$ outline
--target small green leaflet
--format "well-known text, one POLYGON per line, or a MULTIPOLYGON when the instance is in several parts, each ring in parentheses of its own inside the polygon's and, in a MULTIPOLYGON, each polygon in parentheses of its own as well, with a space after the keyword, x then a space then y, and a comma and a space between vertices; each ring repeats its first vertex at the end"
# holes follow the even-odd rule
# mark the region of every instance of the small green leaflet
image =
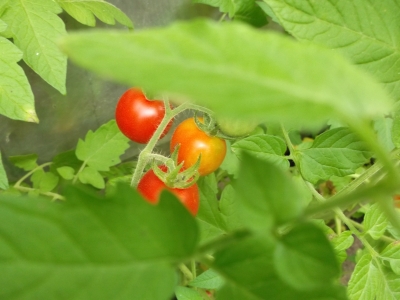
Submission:
POLYGON ((382 265, 380 263, 377 259, 372 257, 368 254, 364 254, 357 263, 354 271, 348 285, 348 295, 350 300, 396 300, 400 298, 400 277, 389 269, 382 265))
POLYGON ((1 151, 0 154, 0 189, 8 189, 9 186, 8 181, 7 175, 4 168, 2 160, 1 151))
POLYGON ((364 224, 364 231, 370 235, 373 239, 377 240, 384 235, 385 232, 387 228, 388 222, 387 218, 383 211, 380 208, 380 207, 379 203, 374 203, 374 204, 370 206, 366 213, 364 217, 363 226, 364 224))
POLYGON ((89 130, 84 140, 79 140, 76 150, 76 156, 87 165, 98 171, 108 171, 110 167, 120 162, 120 155, 122 155, 129 146, 129 139, 122 134, 118 128, 115 120, 112 120, 103 125, 94 132, 89 130))
POLYGON ((327 131, 316 137, 315 141, 310 148, 304 149, 296 152, 295 155, 299 163, 300 170, 304 178, 311 183, 316 183, 320 180, 327 180, 332 176, 339 176, 341 177, 355 173, 356 169, 366 163, 371 156, 364 142, 360 141, 355 134, 351 132, 348 128, 338 127, 327 131))
POLYGON ((33 188, 40 191, 40 192, 44 192, 44 193, 52 191, 57 185, 59 181, 59 177, 54 174, 50 172, 46 172, 41 169, 37 169, 32 175, 30 179, 31 180, 33 184, 33 188))
POLYGON ((0 298, 12 300, 32 299, 32 294, 39 299, 58 299, 60 294, 69 299, 85 300, 90 299, 108 300, 143 299, 162 300, 171 298, 177 281, 175 267, 179 259, 193 255, 197 243, 198 233, 195 220, 172 194, 163 194, 160 203, 156 206, 149 204, 128 186, 119 186, 115 196, 105 198, 71 187, 65 189, 66 201, 57 205, 39 197, 17 197, 0 193, 0 254, 0 267, 2 274, 0 278, 0 298))
POLYGON ((314 45, 296 42, 291 39, 275 33, 257 30, 240 22, 217 23, 204 20, 195 20, 188 22, 177 22, 167 28, 156 28, 129 33, 111 31, 83 32, 70 35, 62 40, 60 46, 74 62, 86 68, 129 85, 133 84, 155 92, 163 93, 177 101, 185 101, 189 100, 212 109, 217 115, 246 120, 257 120, 294 123, 302 125, 309 124, 317 124, 330 118, 345 120, 351 120, 353 124, 365 118, 390 112, 392 102, 380 85, 367 75, 330 50, 314 45))
POLYGON ((340 263, 342 263, 346 260, 347 256, 346 250, 351 247, 354 242, 354 238, 351 231, 347 230, 334 237, 331 241, 332 244, 336 253, 336 255, 340 263))
POLYGON ((177 299, 178 300, 204 300, 204 299, 200 293, 196 290, 187 287, 181 286, 177 286, 175 289, 175 295, 177 299))
POLYGON ((195 279, 188 284, 191 286, 196 287, 204 289, 214 290, 219 288, 223 285, 224 281, 218 273, 211 269, 208 269, 208 270, 204 272, 200 275, 195 278, 195 279))
POLYGON ((96 169, 89 166, 86 166, 80 173, 79 171, 78 177, 80 181, 81 182, 85 184, 90 184, 95 187, 99 189, 103 189, 105 186, 105 182, 103 177, 102 176, 96 169))
POLYGON ((16 63, 22 59, 22 52, 8 40, 0 36, 0 47, 1 51, 0 62, 0 114, 12 119, 38 123, 38 118, 35 111, 34 102, 34 97, 28 81, 22 68, 16 63))
POLYGON ((381 252, 381 256, 383 257, 384 262, 388 262, 394 273, 400 276, 400 244, 397 242, 395 242, 390 244, 381 252))
MULTIPOLYGON (((382 83, 395 99, 400 100, 400 74, 398 70, 400 66, 400 47, 399 24, 396 20, 400 19, 399 3, 395 0, 382 0, 378 1, 370 0, 335 1, 326 0, 310 1, 280 0, 264 0, 272 9, 283 27, 297 39, 315 42, 337 50, 365 70, 369 71, 382 83)), ((381 98, 376 98, 378 104, 381 98)))
POLYGON ((30 171, 37 167, 38 166, 37 162, 38 156, 37 154, 28 154, 26 155, 14 156, 10 156, 9 159, 15 166, 21 168, 26 171, 30 171))
POLYGON ((56 0, 57 3, 70 15, 82 24, 90 26, 96 26, 96 17, 106 24, 114 25, 116 21, 129 28, 133 28, 132 21, 119 9, 110 3, 102 0, 56 0))
POLYGON ((214 7, 218 7, 222 13, 228 13, 229 17, 235 20, 240 20, 247 23, 251 24, 257 27, 260 27, 267 24, 266 16, 262 9, 257 5, 255 0, 195 0, 192 2, 206 4, 214 7))
POLYGON ((60 50, 57 45, 57 40, 66 35, 65 26, 63 22, 57 15, 62 11, 58 4, 51 0, 38 0, 34 1, 26 0, 19 0, 10 2, 2 17, 2 18, 9 26, 15 45, 23 51, 23 59, 29 66, 47 82, 63 94, 66 93, 65 83, 66 79, 66 70, 67 58, 60 50))
POLYGON ((281 138, 274 136, 264 134, 266 135, 252 135, 248 137, 242 139, 236 142, 232 146, 232 151, 240 157, 241 152, 244 151, 262 160, 268 161, 276 164, 284 169, 289 169, 289 162, 284 155, 287 147, 285 143, 281 138))

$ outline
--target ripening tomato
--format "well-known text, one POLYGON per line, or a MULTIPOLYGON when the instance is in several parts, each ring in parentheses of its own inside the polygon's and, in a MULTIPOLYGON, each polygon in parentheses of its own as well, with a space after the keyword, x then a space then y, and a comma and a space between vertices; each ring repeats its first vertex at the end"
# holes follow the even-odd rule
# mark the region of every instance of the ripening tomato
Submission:
POLYGON ((183 167, 186 169, 194 165, 197 161, 200 155, 201 155, 200 165, 198 171, 201 176, 203 176, 211 173, 218 169, 225 157, 227 148, 225 140, 218 137, 208 135, 197 127, 194 118, 188 118, 178 125, 171 138, 170 148, 171 153, 179 143, 180 147, 178 153, 178 163, 183 162, 183 167))
MULTIPOLYGON (((167 190, 173 193, 189 211, 194 217, 197 213, 199 208, 199 192, 198 187, 196 183, 185 189, 173 188, 168 187, 167 185, 156 176, 153 170, 148 170, 144 175, 139 182, 137 189, 142 196, 150 203, 155 204, 159 202, 160 195, 163 190, 167 190)), ((167 169, 164 165, 159 168, 164 171, 167 169)))
MULTIPOLYGON (((147 143, 151 138, 161 122, 165 114, 165 106, 163 101, 157 100, 148 100, 141 90, 137 88, 130 88, 122 95, 117 104, 115 114, 116 123, 123 134, 133 141, 142 144, 147 143)), ((172 120, 163 132, 162 137, 168 132, 172 124, 172 120)))

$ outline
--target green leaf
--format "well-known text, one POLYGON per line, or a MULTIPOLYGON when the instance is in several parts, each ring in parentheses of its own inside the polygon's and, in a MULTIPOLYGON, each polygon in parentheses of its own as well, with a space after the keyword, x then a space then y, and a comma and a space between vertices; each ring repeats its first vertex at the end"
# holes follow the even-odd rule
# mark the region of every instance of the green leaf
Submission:
POLYGON ((374 121, 374 128, 377 133, 379 143, 384 146, 385 149, 389 152, 393 150, 395 146, 394 145, 392 139, 392 137, 393 119, 389 118, 380 118, 374 121))
POLYGON ((393 113, 393 121, 391 133, 393 144, 394 144, 396 148, 400 148, 400 107, 396 107, 396 108, 393 113))
POLYGON ((239 8, 238 4, 244 1, 240 0, 193 0, 194 3, 200 3, 208 5, 215 7, 218 7, 222 13, 228 13, 230 17, 233 17, 235 13, 238 9, 239 8))
POLYGON ((333 245, 334 249, 336 253, 336 257, 337 257, 340 263, 342 263, 346 260, 347 256, 346 250, 352 246, 354 242, 354 237, 352 236, 352 232, 347 230, 341 233, 333 238, 332 238, 331 242, 333 245))
POLYGON ((2 16, 3 20, 8 24, 13 35, 13 39, 16 46, 23 51, 23 59, 29 66, 47 82, 63 94, 67 93, 65 88, 67 59, 65 55, 61 52, 56 43, 62 37, 66 35, 64 22, 56 15, 62 11, 60 7, 56 2, 49 0, 39 0, 33 2, 29 0, 20 0, 8 5, 8 8, 2 16))
POLYGON ((274 136, 264 134, 266 135, 253 135, 242 139, 238 141, 232 145, 232 151, 240 157, 243 150, 250 154, 262 160, 274 163, 284 169, 289 169, 289 162, 284 156, 287 147, 285 142, 281 138, 274 136))
POLYGON ((331 285, 340 276, 340 271, 333 248, 323 232, 316 226, 311 223, 305 223, 294 227, 291 231, 280 238, 274 253, 274 264, 278 273, 282 279, 290 285, 299 290, 311 290, 331 285))
POLYGON ((29 155, 11 156, 9 158, 10 162, 14 164, 16 166, 26 171, 30 171, 34 169, 39 165, 37 165, 37 161, 38 157, 37 154, 27 154, 29 155))
POLYGON ((71 150, 64 152, 60 153, 54 157, 52 161, 53 163, 51 164, 50 169, 53 173, 56 173, 58 168, 66 166, 68 166, 72 168, 77 172, 80 168, 82 164, 82 162, 77 158, 75 154, 75 150, 71 150))
POLYGON ((227 150, 225 158, 220 167, 223 171, 224 170, 235 178, 237 178, 237 177, 239 173, 239 168, 240 162, 238 158, 234 153, 232 150, 231 143, 228 141, 226 141, 227 145, 227 150))
POLYGON ((236 192, 236 200, 239 206, 237 211, 242 218, 244 224, 255 229, 270 229, 275 224, 283 224, 299 216, 302 209, 302 205, 301 196, 291 178, 278 167, 273 164, 262 161, 246 154, 244 154, 238 180, 234 182, 233 186, 236 192))
POLYGON ((178 260, 193 254, 197 241, 198 233, 194 219, 172 195, 164 194, 159 204, 155 206, 146 202, 128 186, 121 186, 116 197, 102 198, 74 188, 66 191, 67 201, 57 205, 41 198, 15 197, 0 195, 0 254, 0 267, 2 274, 0 278, 0 298, 14 300, 32 299, 32 294, 39 299, 57 299, 61 294, 68 299, 118 299, 144 299, 165 300, 172 296, 177 279, 173 266, 178 260))
POLYGON ((208 270, 204 272, 189 283, 190 286, 197 287, 199 288, 213 290, 218 289, 223 285, 224 281, 219 274, 212 269, 208 269, 208 270))
POLYGON ((119 9, 110 3, 102 0, 55 0, 65 11, 79 22, 85 25, 91 26, 95 26, 96 22, 95 17, 96 17, 106 24, 114 25, 116 21, 130 28, 134 28, 132 22, 127 15, 126 15, 119 9))
POLYGON ((348 285, 348 295, 350 300, 395 300, 400 298, 400 277, 397 275, 391 272, 383 266, 374 258, 373 258, 368 254, 364 254, 357 263, 354 271, 348 285))
POLYGON ((386 215, 383 212, 380 208, 379 202, 374 204, 370 206, 370 207, 365 214, 363 223, 365 232, 369 234, 373 239, 377 240, 384 235, 385 232, 387 228, 388 222, 386 215))
POLYGON ((316 183, 320 180, 327 180, 332 176, 341 176, 341 177, 355 173, 356 169, 367 162, 371 155, 365 143, 358 139, 356 135, 347 128, 341 127, 329 130, 316 137, 312 147, 296 152, 295 154, 299 163, 300 170, 304 178, 311 183, 316 183))
POLYGON ((0 114, 12 119, 38 123, 38 118, 35 111, 34 102, 34 97, 28 81, 22 68, 16 63, 22 59, 22 52, 8 40, 0 36, 0 49, 2 49, 2 54, 0 57, 0 114))
POLYGON ((245 223, 242 219, 240 213, 240 208, 241 210, 240 204, 236 196, 236 192, 232 186, 233 185, 227 185, 223 190, 219 201, 219 205, 222 216, 225 222, 226 227, 229 232, 245 228, 245 223))
POLYGON ((61 167, 57 168, 58 175, 59 173, 61 177, 67 180, 72 180, 74 176, 75 172, 75 170, 73 168, 67 166, 61 167))
POLYGON ((1 153, 0 151, 0 189, 7 190, 9 186, 7 175, 3 165, 1 153))
POLYGON ((73 61, 82 66, 108 77, 130 85, 140 86, 151 91, 163 92, 179 102, 189 100, 212 109, 218 115, 242 120, 288 122, 302 125, 317 124, 329 118, 338 118, 351 121, 355 123, 362 118, 379 115, 390 111, 392 102, 380 86, 369 76, 353 66, 340 56, 329 50, 310 44, 302 44, 275 33, 256 30, 239 22, 227 22, 219 24, 211 21, 195 20, 190 22, 178 22, 166 28, 144 30, 132 33, 105 31, 72 34, 62 40, 60 45, 73 61))
POLYGON ((258 300, 263 299, 286 300, 293 299, 306 300, 329 299, 342 300, 347 299, 343 287, 328 286, 323 289, 308 291, 299 291, 288 285, 276 274, 273 259, 274 244, 272 240, 265 236, 263 237, 251 237, 217 252, 214 261, 213 268, 225 278, 227 283, 222 289, 217 292, 217 299, 228 300, 240 300, 245 299, 258 300))
POLYGON ((398 37, 399 25, 394 20, 400 19, 400 12, 397 1, 390 0, 374 1, 355 0, 351 1, 336 1, 322 0, 317 2, 288 0, 264 0, 272 9, 278 18, 281 25, 291 34, 298 39, 318 43, 336 50, 350 59, 357 65, 373 74, 379 81, 383 83, 392 96, 398 100, 400 99, 400 75, 398 71, 400 64, 400 41, 398 37))
POLYGON ((219 209, 219 204, 216 196, 217 194, 217 184, 216 179, 214 174, 201 178, 198 182, 198 186, 200 191, 200 205, 198 214, 196 219, 200 228, 202 242, 208 241, 223 234, 227 232, 227 229, 225 221, 223 218, 219 209))
POLYGON ((85 163, 97 171, 108 171, 110 166, 117 165, 120 161, 119 156, 122 155, 129 146, 129 139, 122 134, 118 128, 118 127, 114 119, 103 125, 94 132, 89 130, 84 140, 79 140, 76 150, 76 156, 85 163))
POLYGON ((46 172, 42 169, 37 169, 33 174, 30 179, 31 179, 34 188, 42 192, 49 192, 53 190, 57 185, 59 180, 59 177, 50 172, 46 172))
POLYGON ((102 176, 96 169, 89 166, 86 166, 83 170, 78 173, 78 177, 80 181, 84 184, 89 184, 99 189, 104 189, 105 187, 105 182, 102 176))
POLYGON ((0 19, 0 32, 4 32, 6 30, 8 26, 4 21, 0 19))
POLYGON ((199 292, 193 289, 187 287, 181 286, 177 286, 175 289, 175 293, 177 300, 202 300, 204 299, 199 292))
POLYGON ((392 270, 395 274, 400 275, 400 244, 395 242, 390 244, 381 252, 381 255, 384 259, 384 261, 388 261, 392 270))
POLYGON ((275 22, 279 24, 279 20, 278 19, 272 10, 270 6, 266 3, 261 1, 257 1, 257 3, 264 12, 275 22))
POLYGON ((237 21, 236 20, 244 22, 252 25, 256 27, 261 27, 267 24, 268 22, 266 15, 262 9, 256 4, 256 1, 252 0, 246 0, 248 1, 243 1, 243 5, 239 8, 235 14, 234 20, 237 21))

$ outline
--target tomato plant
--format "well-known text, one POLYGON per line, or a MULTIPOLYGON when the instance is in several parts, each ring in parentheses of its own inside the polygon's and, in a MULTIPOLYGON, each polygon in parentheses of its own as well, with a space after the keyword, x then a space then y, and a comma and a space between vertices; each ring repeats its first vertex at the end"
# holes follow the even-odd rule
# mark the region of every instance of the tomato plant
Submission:
MULTIPOLYGON (((154 204, 158 203, 160 195, 163 190, 167 190, 173 193, 190 212, 192 215, 196 215, 198 211, 199 207, 199 192, 197 184, 194 184, 187 188, 183 189, 177 188, 173 188, 169 187, 155 175, 154 171, 151 169, 144 174, 139 183, 137 189, 145 199, 149 202, 154 204)), ((164 171, 167 169, 163 166, 159 168, 164 171)))
POLYGON ((201 158, 200 165, 198 171, 200 175, 206 175, 216 171, 223 161, 227 151, 225 140, 217 137, 208 135, 197 127, 194 118, 188 118, 178 125, 171 138, 170 147, 171 152, 173 152, 176 146, 179 145, 178 158, 178 163, 183 162, 183 167, 187 169, 195 164, 200 156, 201 158))
MULTIPOLYGON (((147 99, 143 91, 137 88, 130 88, 122 95, 117 104, 115 115, 116 122, 122 133, 135 142, 144 144, 148 142, 156 130, 165 115, 165 106, 163 101, 157 100, 151 100, 147 99)), ((172 124, 172 120, 162 133, 161 138, 168 132, 172 124)))
MULTIPOLYGON (((399 4, 392 0, 368 1, 293 0, 235 1, 235 5, 226 5, 227 1, 195 0, 196 5, 219 6, 200 11, 215 19, 220 11, 219 21, 202 19, 180 21, 164 27, 108 31, 99 30, 67 34, 62 20, 66 14, 92 27, 96 17, 111 24, 116 21, 131 28, 131 22, 114 6, 104 1, 93 1, 90 6, 82 1, 19 0, 0 3, 0 84, 1 96, 0 114, 12 119, 37 122, 36 107, 43 122, 36 126, 14 125, 13 120, 1 120, 0 183, 0 299, 56 299, 65 294, 70 298, 119 299, 179 299, 332 299, 339 300, 400 299, 400 217, 399 213, 400 151, 400 76, 399 4), (42 110, 69 112, 89 125, 87 108, 76 115, 73 109, 82 103, 64 101, 72 110, 51 103, 54 95, 35 106, 29 83, 34 83, 35 99, 47 98, 48 84, 65 93, 66 57, 73 63, 121 84, 135 86, 162 95, 165 104, 147 99, 140 89, 131 89, 124 94, 119 115, 113 120, 113 108, 94 115, 96 120, 112 120, 81 137, 73 133, 81 131, 78 123, 46 118, 42 110), (173 119, 183 112, 204 115, 203 125, 191 118, 178 126, 168 150, 158 141, 170 127, 173 119), (67 133, 77 147, 49 158, 39 148, 60 149, 53 140, 34 133, 38 126, 45 133, 64 141, 67 133), (163 189, 172 192, 178 200, 157 202, 163 189), (128 150, 131 144, 126 132, 133 134, 134 140, 145 145, 128 150), (30 71, 31 67, 44 81, 37 81, 30 71), (149 105, 156 105, 157 109, 147 114, 149 105), (32 143, 34 136, 41 137, 40 143, 32 143), (162 165, 147 172, 150 165, 162 165), (20 140, 29 135, 24 147, 20 140), (25 148, 38 153, 27 154, 25 148), (226 137, 227 143, 215 137, 226 137)), ((69 82, 69 97, 89 86, 107 105, 118 97, 88 72, 86 76, 77 78, 82 86, 69 82)), ((165 24, 164 11, 172 16, 169 6, 178 1, 159 1, 158 14, 140 11, 145 5, 135 6, 139 0, 121 0, 133 14, 151 16, 165 24)), ((91 100, 87 107, 96 108, 97 103, 91 100)))

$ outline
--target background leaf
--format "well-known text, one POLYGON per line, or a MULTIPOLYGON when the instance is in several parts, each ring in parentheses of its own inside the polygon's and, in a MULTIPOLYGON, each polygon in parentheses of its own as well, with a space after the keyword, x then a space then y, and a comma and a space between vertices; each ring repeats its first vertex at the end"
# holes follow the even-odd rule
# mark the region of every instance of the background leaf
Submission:
POLYGON ((74 188, 66 191, 67 201, 59 205, 40 198, 16 197, 0 195, 0 214, 2 221, 0 225, 0 266, 3 276, 0 277, 0 299, 31 299, 32 294, 41 299, 55 299, 61 294, 70 299, 168 299, 172 296, 177 279, 173 266, 180 259, 193 254, 198 235, 195 221, 179 201, 170 194, 164 194, 159 204, 155 206, 146 202, 128 186, 120 186, 116 196, 109 198, 102 198, 74 188))
POLYGON ((386 230, 388 223, 387 217, 386 216, 380 208, 380 207, 379 203, 374 203, 374 204, 370 206, 365 215, 363 223, 365 232, 369 234, 372 238, 377 240, 378 239, 383 236, 386 230))
POLYGON ((285 169, 289 169, 289 162, 284 156, 287 148, 286 143, 279 137, 274 136, 264 134, 266 135, 253 135, 239 140, 232 145, 232 151, 240 157, 241 152, 244 151, 262 160, 271 162, 285 169))
POLYGON ((84 140, 79 140, 76 150, 76 156, 86 164, 98 171, 108 171, 110 166, 115 165, 120 162, 119 156, 122 155, 129 146, 129 139, 122 134, 118 128, 115 120, 112 120, 98 128, 95 132, 91 131, 88 132, 84 140))
POLYGON ((133 28, 133 25, 130 19, 119 9, 112 4, 102 0, 56 0, 57 3, 70 15, 82 24, 90 26, 95 26, 96 22, 95 17, 96 17, 106 24, 114 25, 116 21, 130 28, 133 28))
POLYGON ((19 0, 10 2, 2 17, 2 18, 9 26, 15 45, 23 51, 23 59, 29 66, 47 82, 63 94, 66 93, 65 83, 66 79, 66 72, 67 58, 60 50, 56 44, 59 38, 66 35, 64 22, 56 15, 62 11, 60 7, 56 2, 49 0, 39 0, 35 1, 25 0, 19 0))
POLYGON ((336 50, 350 59, 357 65, 373 74, 386 88, 395 99, 400 100, 400 75, 398 71, 400 64, 400 37, 398 33, 400 29, 400 24, 394 20, 400 19, 400 11, 398 2, 394 0, 375 1, 371 0, 338 1, 322 0, 316 2, 308 1, 284 0, 264 0, 272 9, 283 27, 291 34, 298 39, 318 43, 336 50))
POLYGON ((38 166, 37 162, 38 156, 37 154, 26 154, 28 155, 11 156, 7 159, 9 159, 11 163, 20 168, 21 168, 26 171, 30 171, 37 167, 38 166))
POLYGON ((95 188, 102 189, 105 187, 105 182, 102 176, 96 169, 89 166, 86 166, 82 171, 78 173, 78 177, 80 181, 81 182, 85 184, 89 184, 95 187, 95 188))
POLYGON ((200 288, 212 290, 220 288, 223 284, 224 282, 220 275, 213 270, 209 269, 204 272, 198 276, 192 281, 188 284, 191 286, 200 288))
POLYGON ((4 168, 1 155, 1 151, 0 154, 0 189, 8 189, 9 186, 8 181, 7 175, 4 168))
POLYGON ((0 57, 0 114, 12 119, 34 122, 38 122, 38 118, 35 111, 34 102, 34 97, 28 81, 22 68, 16 63, 22 59, 22 52, 8 40, 0 36, 0 47, 2 50, 2 54, 0 57))
POLYGON ((377 265, 380 263, 368 254, 364 254, 357 263, 354 271, 348 285, 348 294, 350 300, 395 300, 399 298, 400 294, 400 277, 387 269, 382 265, 377 265))
POLYGON ((347 254, 346 250, 352 246, 354 242, 354 238, 351 231, 347 230, 348 231, 344 231, 338 235, 331 239, 331 242, 334 247, 335 252, 338 259, 340 263, 342 263, 346 260, 347 256, 347 254))
POLYGON ((204 299, 199 292, 193 289, 187 287, 181 286, 177 286, 175 290, 175 293, 177 300, 202 300, 204 299))
POLYGON ((371 156, 365 143, 359 140, 358 137, 347 128, 339 127, 327 131, 317 136, 310 148, 298 151, 295 154, 298 158, 300 170, 304 178, 311 183, 316 183, 320 180, 328 180, 332 176, 341 176, 341 177, 355 173, 356 169, 366 163, 371 156))
POLYGON ((59 180, 59 177, 50 172, 46 172, 42 169, 38 169, 32 174, 31 178, 30 178, 33 184, 33 188, 40 191, 45 193, 48 192, 52 191, 57 185, 59 180))
POLYGON ((62 40, 61 47, 73 61, 84 67, 113 79, 132 85, 138 85, 150 90, 160 92, 182 101, 189 100, 208 107, 221 116, 249 119, 253 121, 265 120, 296 123, 301 125, 318 123, 329 118, 341 118, 355 122, 361 118, 369 116, 375 116, 390 111, 391 101, 378 84, 373 79, 349 64, 346 60, 330 51, 314 45, 297 43, 292 40, 274 33, 259 31, 240 23, 228 22, 220 24, 202 20, 196 20, 191 22, 176 23, 167 28, 143 30, 133 33, 125 33, 108 31, 72 34, 62 40))

